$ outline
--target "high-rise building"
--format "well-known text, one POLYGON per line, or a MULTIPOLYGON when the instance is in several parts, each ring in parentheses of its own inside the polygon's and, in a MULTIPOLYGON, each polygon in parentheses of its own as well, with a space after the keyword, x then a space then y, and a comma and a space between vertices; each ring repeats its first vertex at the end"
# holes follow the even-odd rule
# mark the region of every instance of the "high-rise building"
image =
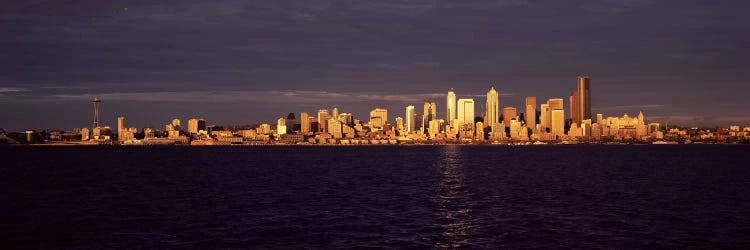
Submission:
POLYGON ((541 114, 540 117, 540 123, 541 127, 543 130, 550 129, 551 127, 551 110, 548 103, 544 103, 540 105, 541 114))
POLYGON ((125 121, 126 123, 125 117, 118 117, 118 125, 117 129, 118 135, 118 141, 122 142, 123 141, 125 140, 126 126, 125 121))
POLYGON ((188 120, 188 133, 193 134, 197 134, 198 132, 202 130, 206 130, 206 120, 201 118, 199 119, 194 118, 188 120))
POLYGON ((498 93, 493 87, 487 92, 486 97, 485 117, 484 126, 491 126, 499 122, 499 100, 498 93))
POLYGON ((553 98, 548 100, 548 104, 550 109, 552 110, 559 109, 563 109, 564 105, 564 100, 560 98, 553 98))
POLYGON ((581 120, 580 112, 579 99, 580 97, 577 90, 570 94, 570 109, 571 115, 570 113, 571 118, 571 122, 574 123, 580 124, 582 119, 581 120))
POLYGON ((338 119, 340 113, 338 108, 334 107, 332 111, 332 118, 338 119))
POLYGON ((428 134, 429 132, 430 121, 437 119, 436 114, 436 103, 432 101, 425 101, 424 106, 422 118, 422 133, 424 134, 428 134))
POLYGON ((577 92, 578 98, 577 97, 578 105, 579 109, 578 114, 580 120, 590 119, 592 118, 591 107, 591 97, 590 84, 590 80, 588 76, 578 76, 578 88, 577 92))
POLYGON ((415 132, 415 118, 416 120, 415 107, 412 105, 410 105, 406 107, 405 114, 405 129, 407 133, 411 133, 415 132))
POLYGON ((565 135, 564 127, 565 125, 564 99, 560 98, 553 98, 548 100, 548 104, 550 111, 551 116, 550 125, 550 131, 551 133, 561 137, 565 135))
POLYGON ((484 123, 480 121, 481 122, 476 122, 475 132, 476 130, 475 136, 475 140, 482 141, 485 139, 484 136, 484 127, 485 127, 484 123))
POLYGON ((354 119, 352 113, 340 113, 338 116, 338 120, 342 123, 351 126, 354 124, 354 119))
POLYGON ((503 110, 503 122, 507 128, 508 127, 511 125, 511 120, 515 119, 517 116, 517 109, 514 107, 505 107, 503 110))
POLYGON ((458 126, 466 124, 474 125, 474 99, 463 98, 462 99, 458 99, 457 104, 457 114, 458 126))
POLYGON ((309 114, 305 112, 301 112, 300 115, 300 132, 304 134, 311 132, 309 114))
POLYGON ((287 130, 286 123, 286 119, 282 118, 279 118, 277 121, 277 134, 280 135, 286 134, 287 130))
POLYGON ((558 136, 558 138, 564 136, 565 134, 564 128, 565 124, 565 117, 564 110, 562 109, 553 109, 552 112, 551 130, 549 131, 553 134, 558 136))
POLYGON ((397 117, 395 118, 396 124, 396 130, 399 131, 403 131, 404 129, 404 119, 401 117, 397 117))
POLYGON ((524 117, 526 125, 526 126, 534 130, 536 127, 537 122, 536 117, 536 109, 537 101, 536 97, 528 96, 530 97, 526 97, 526 102, 525 100, 526 108, 524 117))
POLYGON ((446 124, 451 125, 453 125, 453 123, 456 118, 456 105, 457 101, 456 99, 456 95, 452 87, 451 89, 448 93, 446 99, 446 124))
POLYGON ((474 117, 474 99, 469 99, 464 98, 458 99, 457 106, 457 122, 456 126, 459 132, 459 137, 462 139, 473 139, 474 135, 475 128, 474 117))
POLYGON ((387 109, 380 108, 376 108, 370 112, 370 124, 373 128, 382 129, 383 127, 387 122, 387 109))
POLYGON ((82 128, 80 131, 81 136, 81 140, 84 141, 88 141, 90 138, 90 130, 87 128, 82 128))
POLYGON ((327 122, 329 118, 329 115, 328 110, 322 109, 320 110, 319 110, 317 115, 319 128, 318 131, 319 132, 327 132, 327 122))
POLYGON ((331 118, 327 121, 328 123, 329 133, 330 133, 332 137, 338 139, 343 137, 342 123, 335 118, 331 118))

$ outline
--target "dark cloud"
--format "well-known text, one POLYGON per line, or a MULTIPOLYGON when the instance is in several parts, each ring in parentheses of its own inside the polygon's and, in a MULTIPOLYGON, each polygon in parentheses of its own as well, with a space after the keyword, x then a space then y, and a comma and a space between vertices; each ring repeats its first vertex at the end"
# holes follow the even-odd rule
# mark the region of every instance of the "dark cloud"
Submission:
MULTIPOLYGON (((477 95, 494 86, 502 93, 515 93, 501 99, 501 106, 521 106, 525 94, 544 98, 569 96, 578 74, 591 75, 595 108, 634 107, 655 103, 665 106, 652 111, 659 116, 743 117, 750 106, 745 97, 750 88, 747 83, 750 36, 744 11, 750 4, 739 1, 552 0, 452 1, 337 1, 24 1, 5 2, 0 10, 0 102, 2 106, 0 127, 15 129, 48 127, 63 128, 87 126, 90 114, 69 112, 64 116, 52 115, 57 109, 79 109, 87 95, 152 96, 163 94, 190 96, 199 93, 221 93, 229 96, 287 90, 338 93, 416 96, 422 93, 441 93, 454 86, 459 94, 477 95), (23 117, 24 111, 57 119, 41 124, 23 117), (55 101, 55 109, 29 103, 36 100, 40 103, 55 101), (715 104, 719 102, 733 104, 732 108, 715 104), (52 98, 76 96, 81 98, 52 98)), ((195 104, 178 102, 149 109, 139 122, 151 125, 183 109, 217 110, 212 116, 217 123, 270 121, 269 115, 303 111, 295 102, 274 104, 259 112, 236 117, 236 113, 221 110, 227 102, 195 104)), ((394 106, 394 113, 402 113, 402 103, 385 104, 386 100, 371 100, 370 105, 352 105, 354 113, 364 114, 374 106, 394 106)), ((130 115, 122 112, 143 105, 119 98, 113 112, 130 115)), ((229 98, 241 105, 259 105, 260 98, 229 98)))

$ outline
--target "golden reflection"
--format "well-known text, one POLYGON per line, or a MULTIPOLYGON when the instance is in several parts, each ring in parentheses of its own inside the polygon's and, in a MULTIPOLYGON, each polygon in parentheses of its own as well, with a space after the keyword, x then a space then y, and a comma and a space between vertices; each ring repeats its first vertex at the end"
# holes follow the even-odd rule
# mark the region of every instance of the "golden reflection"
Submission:
POLYGON ((444 248, 456 248, 468 245, 468 236, 472 227, 470 219, 470 214, 471 210, 466 206, 467 192, 464 185, 464 180, 463 167, 461 164, 461 146, 443 146, 441 153, 441 158, 439 162, 439 166, 442 174, 442 179, 440 183, 440 189, 441 215, 440 222, 443 229, 442 238, 438 246, 444 248))

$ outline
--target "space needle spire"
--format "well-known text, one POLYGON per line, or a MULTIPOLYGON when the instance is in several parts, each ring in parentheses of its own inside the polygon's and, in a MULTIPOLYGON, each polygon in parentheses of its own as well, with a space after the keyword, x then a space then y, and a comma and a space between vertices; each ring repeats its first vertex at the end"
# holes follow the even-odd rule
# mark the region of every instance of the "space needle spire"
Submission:
POLYGON ((98 97, 95 97, 92 101, 92 102, 94 106, 94 115, 93 128, 99 127, 99 108, 101 101, 98 97))

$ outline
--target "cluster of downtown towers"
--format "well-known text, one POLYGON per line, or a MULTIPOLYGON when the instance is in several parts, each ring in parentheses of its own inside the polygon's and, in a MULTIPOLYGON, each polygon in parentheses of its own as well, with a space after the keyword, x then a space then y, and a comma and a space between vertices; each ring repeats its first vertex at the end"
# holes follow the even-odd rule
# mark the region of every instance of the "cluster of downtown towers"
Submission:
MULTIPOLYGON (((417 113, 413 105, 406 106, 405 117, 395 117, 395 124, 388 123, 388 110, 380 108, 373 109, 366 125, 372 131, 381 131, 391 135, 396 134, 400 136, 421 136, 429 138, 434 138, 443 136, 447 139, 457 138, 466 139, 483 139, 487 130, 490 138, 506 138, 508 131, 512 139, 515 135, 528 137, 529 130, 533 133, 548 134, 559 138, 565 135, 565 121, 564 98, 553 98, 541 104, 537 111, 537 98, 532 96, 525 97, 525 112, 523 117, 519 116, 516 107, 505 107, 501 111, 498 92, 493 87, 486 93, 486 103, 483 116, 475 116, 475 101, 470 98, 457 98, 453 88, 448 92, 446 98, 446 116, 444 120, 437 117, 437 104, 433 101, 425 101, 422 114, 417 113)), ((330 134, 333 138, 340 138, 345 137, 347 133, 354 133, 362 129, 362 123, 355 121, 350 113, 340 113, 335 107, 330 115, 327 110, 319 110, 316 117, 312 117, 307 113, 301 112, 299 131, 304 134, 317 132, 330 134)), ((581 124, 592 121, 590 79, 586 76, 578 76, 577 81, 577 88, 570 96, 569 102, 570 114, 570 123, 581 124)), ((277 129, 278 134, 286 133, 288 120, 282 118, 278 120, 277 129)))

